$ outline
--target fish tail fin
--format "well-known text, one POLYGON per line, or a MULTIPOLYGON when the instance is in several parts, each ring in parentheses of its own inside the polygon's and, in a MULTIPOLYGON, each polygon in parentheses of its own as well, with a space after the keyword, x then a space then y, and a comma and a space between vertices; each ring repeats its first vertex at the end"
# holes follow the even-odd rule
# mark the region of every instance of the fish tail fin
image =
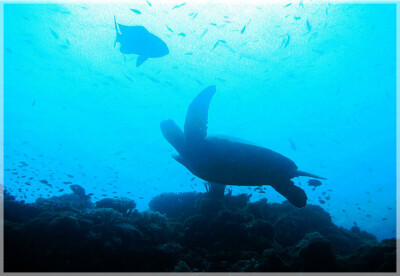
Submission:
POLYGON ((326 178, 322 177, 309 173, 297 170, 297 176, 306 176, 318 179, 326 180, 326 178))
POLYGON ((116 33, 116 37, 114 45, 114 49, 115 48, 117 41, 118 43, 119 35, 120 35, 119 32, 118 24, 116 22, 116 18, 114 14, 114 21, 116 33))

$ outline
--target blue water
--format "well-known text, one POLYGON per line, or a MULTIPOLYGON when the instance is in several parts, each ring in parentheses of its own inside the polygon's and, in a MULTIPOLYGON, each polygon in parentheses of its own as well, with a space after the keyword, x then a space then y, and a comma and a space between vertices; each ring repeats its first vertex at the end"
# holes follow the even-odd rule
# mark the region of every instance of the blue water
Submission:
MULTIPOLYGON (((396 63, 396 8, 394 4, 341 4, 299 5, 300 1, 295 1, 290 5, 204 5, 188 3, 178 8, 172 7, 184 3, 159 4, 142 1, 134 5, 25 5, 5 4, 4 12, 4 185, 12 194, 27 202, 71 192, 65 182, 82 185, 95 201, 105 197, 124 196, 135 200, 140 210, 147 209, 149 200, 161 192, 205 191, 203 182, 170 157, 175 151, 162 136, 159 126, 161 121, 170 118, 183 127, 186 111, 193 98, 206 87, 215 83, 217 91, 210 105, 208 132, 236 137, 276 151, 292 159, 301 170, 327 177, 314 192, 304 176, 293 180, 307 192, 310 204, 319 204, 332 215, 334 223, 349 229, 354 223, 381 239, 395 236, 396 216, 396 104, 396 63), (149 60, 136 68, 137 55, 127 55, 125 60, 115 42, 114 14, 119 24, 143 26, 167 43, 170 53, 166 56, 149 60), (51 186, 45 185, 38 180, 48 180, 51 186), (129 9, 140 10, 140 15, 129 9)), ((253 188, 234 186, 233 193, 252 193, 252 201, 265 197, 271 202, 281 202, 285 199, 268 185, 265 194, 256 193, 253 188)))

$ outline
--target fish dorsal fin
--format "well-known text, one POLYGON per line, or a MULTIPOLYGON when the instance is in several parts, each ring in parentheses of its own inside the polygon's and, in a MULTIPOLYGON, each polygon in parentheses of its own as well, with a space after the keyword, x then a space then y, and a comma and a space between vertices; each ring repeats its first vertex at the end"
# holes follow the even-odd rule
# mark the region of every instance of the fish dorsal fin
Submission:
POLYGON ((190 141, 200 140, 205 138, 207 134, 208 112, 210 102, 212 98, 216 91, 216 87, 217 86, 213 85, 206 88, 197 95, 190 105, 187 112, 185 121, 184 130, 185 138, 190 141))
POLYGON ((136 64, 136 67, 138 67, 145 62, 148 58, 149 57, 142 56, 138 56, 136 64))

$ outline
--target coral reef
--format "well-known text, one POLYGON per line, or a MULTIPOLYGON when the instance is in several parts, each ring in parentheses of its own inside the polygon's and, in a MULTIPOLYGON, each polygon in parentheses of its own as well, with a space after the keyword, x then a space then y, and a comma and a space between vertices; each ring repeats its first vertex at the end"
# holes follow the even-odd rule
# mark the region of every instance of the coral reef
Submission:
POLYGON ((82 196, 78 200, 75 193, 45 200, 41 199, 32 204, 17 201, 5 190, 4 200, 5 214, 4 228, 5 232, 5 272, 87 272, 91 271, 118 272, 227 272, 378 272, 396 272, 396 239, 378 242, 374 236, 361 230, 356 226, 349 230, 336 226, 332 221, 330 215, 319 206, 311 205, 298 210, 287 202, 270 204, 264 199, 250 204, 250 195, 244 194, 234 196, 230 193, 224 196, 207 193, 171 193, 158 195, 151 200, 148 211, 138 212, 134 201, 126 198, 104 199, 94 203, 82 196))
POLYGON ((101 201, 96 202, 96 208, 111 208, 115 210, 124 214, 128 214, 129 213, 136 207, 136 203, 132 200, 125 197, 121 197, 123 198, 116 198, 118 199, 112 198, 106 198, 99 200, 101 201))

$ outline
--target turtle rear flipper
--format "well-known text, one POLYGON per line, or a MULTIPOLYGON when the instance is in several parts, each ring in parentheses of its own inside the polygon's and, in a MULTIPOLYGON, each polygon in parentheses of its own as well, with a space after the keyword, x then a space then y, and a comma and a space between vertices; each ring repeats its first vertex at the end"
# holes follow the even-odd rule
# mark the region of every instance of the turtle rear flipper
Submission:
POLYGON ((285 183, 281 183, 278 185, 273 185, 272 187, 289 201, 290 203, 299 208, 305 207, 307 203, 307 198, 306 194, 302 188, 295 186, 293 182, 289 180, 289 181, 285 183))

